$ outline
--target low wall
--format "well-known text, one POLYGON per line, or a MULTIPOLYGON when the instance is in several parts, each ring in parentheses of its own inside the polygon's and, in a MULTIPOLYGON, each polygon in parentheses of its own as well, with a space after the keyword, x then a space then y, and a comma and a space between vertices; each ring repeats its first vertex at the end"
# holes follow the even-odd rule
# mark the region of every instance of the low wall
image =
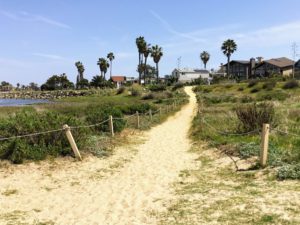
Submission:
POLYGON ((98 91, 96 90, 65 90, 63 91, 22 91, 4 92, 0 92, 0 98, 7 99, 59 99, 68 97, 85 96, 86 96, 98 93, 98 91))

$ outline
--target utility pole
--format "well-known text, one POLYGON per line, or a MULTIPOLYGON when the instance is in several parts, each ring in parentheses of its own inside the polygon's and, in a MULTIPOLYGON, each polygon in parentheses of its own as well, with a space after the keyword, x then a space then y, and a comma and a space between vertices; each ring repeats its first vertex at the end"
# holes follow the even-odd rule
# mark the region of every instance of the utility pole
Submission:
POLYGON ((293 66, 293 78, 295 78, 295 67, 296 57, 298 54, 297 53, 298 47, 296 42, 293 42, 292 47, 291 45, 292 49, 292 54, 294 63, 293 66))

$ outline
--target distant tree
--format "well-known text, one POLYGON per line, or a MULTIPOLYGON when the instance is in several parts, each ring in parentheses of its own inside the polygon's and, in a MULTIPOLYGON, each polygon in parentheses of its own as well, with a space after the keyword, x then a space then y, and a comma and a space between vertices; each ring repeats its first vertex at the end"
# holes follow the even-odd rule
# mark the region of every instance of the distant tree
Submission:
POLYGON ((77 61, 75 64, 76 67, 78 72, 77 80, 76 80, 77 82, 77 86, 79 82, 84 79, 84 73, 85 69, 83 64, 81 63, 83 62, 77 61))
POLYGON ((17 85, 17 88, 19 91, 20 87, 20 83, 15 84, 17 85))
POLYGON ((82 80, 77 83, 77 89, 85 89, 89 88, 90 84, 88 80, 84 78, 82 80))
POLYGON ((41 90, 59 90, 68 89, 72 89, 74 88, 74 84, 70 81, 68 79, 65 73, 60 75, 54 75, 47 79, 47 81, 41 86, 41 90))
POLYGON ((109 69, 109 64, 107 60, 104 58, 99 58, 98 63, 97 61, 97 65, 98 65, 100 69, 101 75, 104 79, 105 81, 105 75, 107 71, 108 67, 109 69))
POLYGON ((229 39, 225 41, 224 41, 222 45, 221 49, 223 53, 223 54, 227 56, 227 76, 229 80, 230 74, 229 70, 230 68, 230 58, 233 53, 237 50, 237 46, 234 40, 229 39))
POLYGON ((162 48, 157 45, 153 46, 152 45, 151 52, 151 56, 156 64, 157 81, 158 83, 159 75, 159 69, 158 64, 160 60, 163 55, 162 48))
POLYGON ((114 54, 111 52, 109 54, 108 52, 107 58, 109 59, 110 65, 110 80, 112 76, 112 62, 115 58, 114 54))
MULTIPOLYGON (((147 44, 144 38, 145 37, 139 36, 141 37, 136 38, 136 45, 138 50, 139 60, 138 66, 140 66, 143 62, 143 54, 146 48, 147 44)), ((139 73, 139 84, 141 84, 141 77, 142 71, 138 71, 139 73)))
POLYGON ((6 86, 10 86, 12 85, 8 82, 4 81, 2 81, 1 84, 2 87, 6 86))
POLYGON ((200 57, 204 65, 205 70, 206 68, 207 62, 208 62, 210 58, 210 54, 208 52, 204 51, 200 54, 200 57))
POLYGON ((144 74, 145 85, 146 83, 150 83, 150 80, 156 77, 156 71, 155 67, 152 66, 148 64, 145 67, 145 64, 140 64, 142 65, 138 66, 137 71, 139 72, 143 72, 144 74))
POLYGON ((147 44, 143 47, 146 49, 143 49, 144 63, 144 69, 143 74, 144 72, 144 78, 146 84, 147 71, 148 73, 147 66, 147 61, 148 57, 151 52, 151 47, 150 47, 151 45, 149 44, 147 44))
POLYGON ((106 81, 102 76, 97 75, 93 77, 90 83, 91 86, 94 87, 104 88, 107 87, 112 88, 114 85, 112 81, 110 80, 106 81))
POLYGON ((36 91, 40 90, 39 86, 37 86, 39 85, 33 82, 31 82, 30 84, 29 82, 28 88, 32 90, 36 91))

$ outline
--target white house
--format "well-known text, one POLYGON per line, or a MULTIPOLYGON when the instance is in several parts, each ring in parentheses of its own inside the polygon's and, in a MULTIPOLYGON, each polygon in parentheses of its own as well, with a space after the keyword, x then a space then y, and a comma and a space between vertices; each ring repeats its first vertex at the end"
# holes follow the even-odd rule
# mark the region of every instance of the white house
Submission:
POLYGON ((182 69, 174 69, 172 73, 172 76, 177 77, 179 82, 185 83, 190 82, 191 82, 196 79, 200 78, 205 79, 209 79, 209 74, 210 74, 208 70, 200 69, 195 69, 186 68, 182 69))

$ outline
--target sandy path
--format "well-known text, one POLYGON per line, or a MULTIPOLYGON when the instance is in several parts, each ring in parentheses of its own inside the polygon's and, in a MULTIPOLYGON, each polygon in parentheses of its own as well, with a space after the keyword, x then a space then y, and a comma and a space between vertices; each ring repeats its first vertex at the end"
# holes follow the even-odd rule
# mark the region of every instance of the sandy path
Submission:
POLYGON ((0 224, 5 224, 9 221, 15 221, 11 216, 16 216, 19 222, 23 221, 31 224, 38 222, 52 221, 56 224, 95 224, 99 225, 114 224, 126 224, 130 225, 155 224, 155 219, 151 217, 150 212, 162 209, 162 202, 172 197, 170 189, 170 184, 177 180, 179 172, 190 167, 194 156, 186 152, 191 148, 187 135, 196 107, 196 100, 191 88, 187 86, 186 91, 190 96, 190 102, 180 111, 163 123, 144 133, 146 141, 133 147, 136 151, 128 150, 128 147, 119 149, 116 155, 107 160, 91 158, 81 163, 74 163, 70 166, 62 166, 58 168, 54 165, 51 172, 36 165, 32 165, 30 169, 20 166, 20 170, 16 170, 11 175, 0 171, 0 224), (107 176, 108 168, 120 167, 117 171, 107 176), (3 194, 6 190, 18 190, 13 195, 3 194), (125 161, 124 167, 120 166, 125 161), (104 173, 103 178, 100 173, 104 173))

